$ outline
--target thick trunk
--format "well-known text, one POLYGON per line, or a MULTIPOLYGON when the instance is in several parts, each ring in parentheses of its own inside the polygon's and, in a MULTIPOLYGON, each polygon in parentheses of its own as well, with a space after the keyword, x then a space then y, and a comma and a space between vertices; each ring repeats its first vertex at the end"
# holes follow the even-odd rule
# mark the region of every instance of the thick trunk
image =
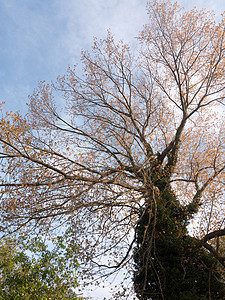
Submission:
POLYGON ((186 208, 180 205, 168 181, 168 180, 159 177, 154 179, 154 188, 159 192, 149 196, 153 199, 146 198, 146 206, 140 217, 139 221, 136 228, 136 247, 134 253, 134 257, 135 269, 133 278, 135 291, 139 299, 164 299, 168 300, 185 299, 216 299, 225 299, 224 285, 218 281, 219 275, 215 270, 215 261, 211 254, 198 247, 194 238, 188 235, 187 231, 188 219, 188 213, 186 208))

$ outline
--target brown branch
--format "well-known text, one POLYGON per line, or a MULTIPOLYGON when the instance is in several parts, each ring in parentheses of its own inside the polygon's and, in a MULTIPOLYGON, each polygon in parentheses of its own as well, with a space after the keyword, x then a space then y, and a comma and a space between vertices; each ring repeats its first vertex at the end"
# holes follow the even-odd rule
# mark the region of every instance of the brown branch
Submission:
POLYGON ((174 145, 175 141, 174 140, 170 142, 170 143, 161 154, 158 154, 158 161, 161 165, 163 161, 166 156, 171 150, 174 145))
POLYGON ((225 236, 225 228, 221 230, 217 230, 210 233, 205 236, 202 240, 203 243, 205 243, 210 240, 216 237, 223 236, 225 236))
POLYGON ((220 263, 225 269, 225 257, 223 257, 210 245, 206 243, 202 245, 204 246, 203 247, 210 251, 214 256, 220 263))

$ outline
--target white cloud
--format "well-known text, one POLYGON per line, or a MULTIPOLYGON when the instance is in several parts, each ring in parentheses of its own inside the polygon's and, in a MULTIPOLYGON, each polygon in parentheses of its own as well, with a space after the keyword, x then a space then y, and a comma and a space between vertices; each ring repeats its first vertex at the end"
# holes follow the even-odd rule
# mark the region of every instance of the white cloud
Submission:
POLYGON ((30 94, 40 80, 55 80, 56 76, 64 73, 68 64, 74 64, 79 62, 81 49, 89 48, 92 44, 92 40, 93 36, 104 38, 107 33, 107 29, 111 28, 112 32, 120 39, 130 40, 138 34, 138 32, 146 20, 145 5, 145 1, 141 0, 72 0, 48 0, 44 1, 36 0, 31 1, 27 0, 20 1, 14 0, 0 0, 0 15, 2 32, 0 29, 2 47, 0 51, 0 99, 4 99, 15 108, 17 103, 20 103, 19 108, 25 107, 27 95, 18 92, 24 84, 28 88, 30 94))
MULTIPOLYGON (((39 80, 54 80, 57 75, 64 73, 68 64, 74 64, 79 62, 81 49, 88 49, 92 44, 93 35, 99 38, 104 38, 110 28, 117 38, 127 41, 134 41, 142 27, 147 21, 147 15, 145 9, 147 1, 143 0, 50 0, 43 1, 39 0, 25 0, 21 1, 15 0, 0 0, 0 20, 1 24, 0 33, 1 38, 0 61, 0 99, 5 99, 14 106, 18 102, 21 108, 26 101, 27 95, 22 93, 22 89, 31 92, 39 80), (17 99, 12 96, 17 94, 17 99), (24 85, 26 89, 20 88, 24 85), (18 94, 18 88, 21 92, 18 94)), ((189 8, 195 5, 212 9, 219 13, 223 4, 223 0, 193 1, 195 0, 179 0, 178 3, 189 8)))
POLYGON ((208 10, 215 10, 215 13, 218 14, 222 13, 223 9, 220 9, 224 7, 224 0, 197 0, 199 1, 193 0, 178 0, 178 3, 182 6, 187 7, 185 8, 190 9, 194 7, 195 5, 198 9, 205 8, 208 10))
POLYGON ((89 47, 92 43, 93 36, 100 38, 105 37, 109 28, 115 36, 120 39, 130 40, 137 35, 142 26, 146 22, 145 1, 137 0, 131 0, 133 1, 126 0, 120 1, 116 0, 106 1, 102 0, 98 1, 92 0, 75 1, 69 0, 64 1, 58 0, 57 3, 62 18, 64 18, 67 24, 67 31, 64 36, 63 41, 71 56, 76 55, 82 47, 86 48, 89 47))

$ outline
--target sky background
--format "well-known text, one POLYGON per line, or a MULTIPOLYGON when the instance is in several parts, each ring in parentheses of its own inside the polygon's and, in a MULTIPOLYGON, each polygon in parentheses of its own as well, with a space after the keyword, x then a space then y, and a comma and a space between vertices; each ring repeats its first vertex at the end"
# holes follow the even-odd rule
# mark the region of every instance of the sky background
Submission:
MULTIPOLYGON (((104 38, 109 27, 116 37, 133 43, 141 28, 147 21, 147 16, 145 11, 146 1, 142 0, 24 0, 0 0, 0 102, 5 101, 5 108, 8 110, 19 110, 23 113, 26 109, 26 103, 28 100, 28 96, 38 84, 38 82, 44 80, 48 82, 55 80, 57 76, 65 73, 68 65, 72 65, 79 62, 81 50, 88 49, 91 45, 93 40, 93 36, 104 38)), ((189 9, 194 6, 214 9, 217 14, 220 14, 225 7, 225 0, 178 0, 179 3, 189 9)))
MULTIPOLYGON (((0 0, 0 102, 4 101, 6 110, 20 110, 22 113, 26 111, 26 104, 28 101, 28 96, 38 84, 38 82, 44 80, 48 82, 55 80, 57 76, 65 73, 68 65, 79 63, 80 55, 82 49, 88 49, 92 45, 93 37, 104 38, 109 28, 114 35, 118 38, 130 42, 134 42, 136 37, 144 24, 147 22, 147 16, 145 10, 146 0, 0 0)), ((212 10, 219 16, 225 9, 225 0, 178 0, 179 4, 189 9, 195 6, 212 10)), ((95 291, 92 299, 103 299, 104 295, 108 300, 107 288, 105 291, 101 290, 95 291)))

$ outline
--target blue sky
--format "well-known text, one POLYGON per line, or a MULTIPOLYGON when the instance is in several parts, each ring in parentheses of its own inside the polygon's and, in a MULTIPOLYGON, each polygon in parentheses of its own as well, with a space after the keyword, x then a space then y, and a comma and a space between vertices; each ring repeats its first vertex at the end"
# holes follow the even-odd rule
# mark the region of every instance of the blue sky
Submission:
POLYGON ((7 109, 24 109, 28 94, 32 93, 33 89, 37 86, 37 82, 41 80, 51 81, 55 79, 59 74, 63 74, 69 64, 74 64, 79 62, 80 54, 82 48, 86 49, 91 45, 93 36, 104 37, 108 28, 112 28, 112 31, 120 38, 131 39, 140 29, 146 17, 145 12, 145 5, 143 1, 139 0, 112 0, 108 1, 102 0, 29 0, 0 0, 0 101, 5 101, 7 109))
MULTIPOLYGON (((80 54, 82 48, 86 49, 91 46, 93 36, 100 37, 104 37, 108 28, 119 38, 130 42, 138 33, 143 25, 147 20, 145 10, 146 0, 140 0, 24 0, 0 0, 0 101, 6 101, 5 107, 9 110, 19 110, 24 111, 26 108, 27 97, 37 85, 38 81, 44 80, 48 81, 55 80, 57 75, 64 74, 68 64, 72 65, 79 62, 80 54)), ((211 9, 215 9, 218 14, 223 8, 224 0, 177 0, 181 5, 190 8, 194 5, 211 9)))
MULTIPOLYGON (((41 80, 54 81, 57 76, 64 74, 68 65, 72 65, 79 62, 81 48, 86 49, 91 46, 93 36, 104 38, 108 28, 120 39, 124 39, 127 41, 134 41, 134 37, 137 36, 142 27, 147 21, 145 10, 146 0, 0 0, 0 102, 5 101, 7 110, 19 110, 25 113, 28 96, 41 80)), ((195 5, 200 8, 214 9, 218 16, 225 8, 225 0, 178 0, 178 3, 189 9, 195 5)), ((109 295, 106 291, 100 290, 95 292, 95 299, 103 299, 103 294, 108 299, 109 295)))

